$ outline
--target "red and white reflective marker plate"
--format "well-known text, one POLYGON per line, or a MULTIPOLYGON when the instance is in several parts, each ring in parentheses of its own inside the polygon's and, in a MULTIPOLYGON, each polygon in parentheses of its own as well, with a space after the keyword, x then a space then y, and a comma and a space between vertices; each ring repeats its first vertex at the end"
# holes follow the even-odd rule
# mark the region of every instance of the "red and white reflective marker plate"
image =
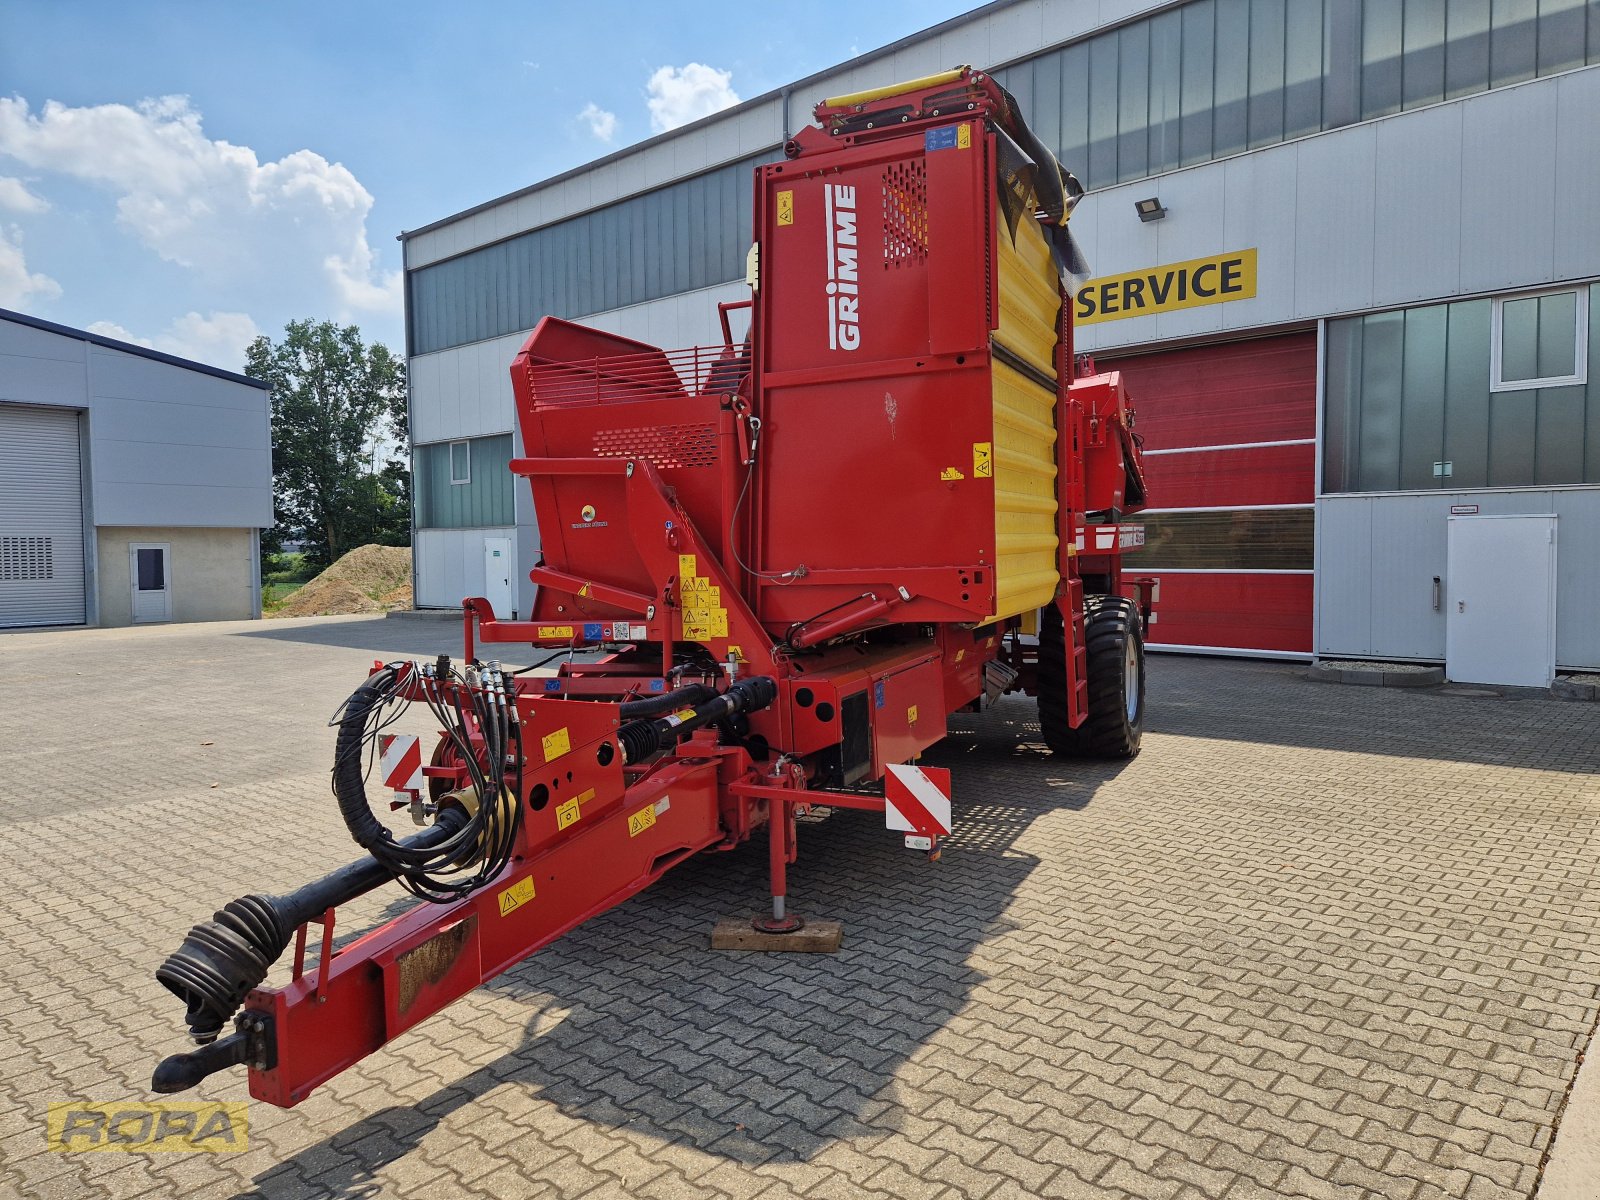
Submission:
POLYGON ((419 737, 412 735, 380 735, 380 769, 383 782, 386 787, 397 792, 422 790, 424 783, 419 737))
POLYGON ((890 764, 885 777, 886 814, 886 828, 931 839, 951 833, 951 773, 948 769, 900 764, 890 764))

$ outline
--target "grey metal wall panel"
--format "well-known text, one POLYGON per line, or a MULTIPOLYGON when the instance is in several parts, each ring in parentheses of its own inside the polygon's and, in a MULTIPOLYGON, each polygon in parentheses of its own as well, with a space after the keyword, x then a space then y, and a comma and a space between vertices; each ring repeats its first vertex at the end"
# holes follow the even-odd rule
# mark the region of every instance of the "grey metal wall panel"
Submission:
POLYGON ((1316 599, 1318 642, 1315 649, 1318 655, 1336 657, 1342 655, 1364 656, 1371 653, 1373 620, 1370 557, 1372 510, 1369 497, 1332 497, 1317 501, 1318 573, 1316 583, 1316 599))
POLYGON ((1600 669, 1600 622, 1596 622, 1594 598, 1600 590, 1600 489, 1478 491, 1416 495, 1335 496, 1319 498, 1318 654, 1324 657, 1355 656, 1442 661, 1449 594, 1447 523, 1452 505, 1476 505, 1478 515, 1558 515, 1557 662, 1562 669, 1600 669), (1432 609, 1432 576, 1441 579, 1441 610, 1432 609))
MULTIPOLYGON (((1556 175, 1556 127, 1558 80, 1486 94, 1463 103, 1463 185, 1469 190, 1462 208, 1462 236, 1456 252, 1460 260, 1462 291, 1470 292, 1525 286, 1551 280, 1556 256, 1554 192, 1549 183, 1556 175), (1493 202, 1494 180, 1513 181, 1507 205, 1493 202)), ((1421 194, 1414 201, 1427 203, 1421 194)))
POLYGON ((1444 105, 1412 114, 1408 119, 1381 121, 1376 126, 1374 257, 1373 299, 1376 304, 1393 304, 1458 293, 1460 286, 1461 219, 1464 200, 1462 181, 1462 105, 1444 105), (1418 203, 1422 196, 1432 196, 1432 203, 1418 203))
POLYGON ((526 574, 523 555, 526 551, 518 538, 516 526, 462 530, 418 530, 414 542, 417 563, 416 606, 424 608, 459 608, 463 598, 484 593, 484 539, 492 537, 512 538, 514 578, 526 574))
POLYGON ((1597 131, 1600 127, 1600 70, 1583 70, 1564 76, 1555 82, 1558 99, 1555 169, 1553 244, 1556 250, 1554 273, 1558 278, 1577 278, 1600 273, 1600 221, 1596 215, 1596 198, 1600 196, 1600 151, 1597 147, 1597 131))
POLYGON ((1557 620, 1556 643, 1557 666, 1570 669, 1600 670, 1600 606, 1595 598, 1600 597, 1600 490, 1559 490, 1552 493, 1553 510, 1557 515, 1557 620))
POLYGON ((0 403, 0 627, 81 624, 85 621, 85 569, 78 411, 0 403))
POLYGON ((1296 277, 1308 283, 1297 295, 1297 316, 1303 317, 1370 307, 1373 294, 1373 227, 1375 216, 1376 129, 1371 125, 1362 125, 1298 143, 1298 168, 1295 193, 1297 236, 1294 248, 1296 277))
POLYGON ((58 360, 83 364, 85 341, 19 323, 0 319, 0 355, 11 355, 58 360))
MULTIPOLYGON (((1297 275, 1294 255, 1282 251, 1301 235, 1296 185, 1300 150, 1294 146, 1283 146, 1220 163, 1225 177, 1225 198, 1222 214, 1222 236, 1219 244, 1213 233, 1211 246, 1183 257, 1189 258, 1265 245, 1277 249, 1258 255, 1258 290, 1255 298, 1215 306, 1226 328, 1235 329, 1270 323, 1297 309, 1297 275)), ((1163 335, 1168 336, 1168 322, 1163 318, 1163 335)))
MULTIPOLYGON (((85 369, 82 360, 15 355, 0 351, 3 366, 0 370, 0 399, 48 405, 83 406, 87 401, 85 369)), ((0 329, 7 329, 7 323, 0 321, 0 329)))

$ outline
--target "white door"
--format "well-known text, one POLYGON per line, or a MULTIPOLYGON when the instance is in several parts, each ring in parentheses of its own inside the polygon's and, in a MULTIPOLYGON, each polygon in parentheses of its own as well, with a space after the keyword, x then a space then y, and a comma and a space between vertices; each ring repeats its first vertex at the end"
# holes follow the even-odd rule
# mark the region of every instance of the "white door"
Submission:
POLYGON ((513 570, 511 550, 513 540, 503 537, 484 538, 485 587, 484 598, 488 600, 497 618, 509 618, 514 614, 515 602, 512 578, 513 570))
POLYGON ((170 544, 134 543, 129 546, 132 595, 132 622, 161 622, 171 620, 170 544))
POLYGON ((1545 687, 1553 681, 1555 654, 1555 566, 1557 517, 1550 515, 1502 517, 1480 516, 1448 518, 1446 668, 1449 679, 1459 682, 1545 687))

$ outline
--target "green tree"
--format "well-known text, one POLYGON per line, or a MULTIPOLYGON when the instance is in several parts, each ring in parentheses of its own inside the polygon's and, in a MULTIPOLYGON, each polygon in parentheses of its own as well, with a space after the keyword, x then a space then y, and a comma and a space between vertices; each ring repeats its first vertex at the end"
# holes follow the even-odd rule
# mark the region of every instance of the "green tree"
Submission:
POLYGON ((367 347, 357 326, 299 320, 287 323, 281 342, 258 336, 247 350, 246 374, 271 386, 275 513, 279 538, 303 540, 309 561, 323 566, 355 547, 372 542, 402 546, 410 543, 410 482, 404 363, 379 342, 367 347))

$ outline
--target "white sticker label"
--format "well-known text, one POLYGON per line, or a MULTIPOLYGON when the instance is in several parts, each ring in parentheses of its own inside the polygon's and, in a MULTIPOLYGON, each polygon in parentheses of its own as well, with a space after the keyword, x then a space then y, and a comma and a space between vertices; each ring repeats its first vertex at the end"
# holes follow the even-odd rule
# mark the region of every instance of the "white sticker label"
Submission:
POLYGON ((654 808, 658 817, 668 811, 670 807, 670 797, 664 796, 655 803, 654 808))

